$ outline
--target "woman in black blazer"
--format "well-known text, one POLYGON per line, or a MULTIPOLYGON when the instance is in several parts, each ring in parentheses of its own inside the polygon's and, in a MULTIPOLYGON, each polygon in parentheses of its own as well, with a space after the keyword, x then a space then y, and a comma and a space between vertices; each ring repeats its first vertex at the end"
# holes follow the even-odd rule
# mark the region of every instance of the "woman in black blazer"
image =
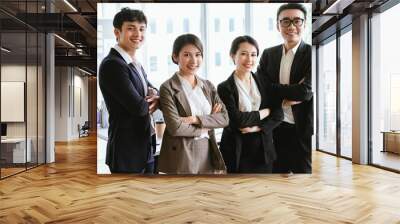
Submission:
POLYGON ((232 43, 230 54, 236 66, 235 70, 227 80, 221 83, 218 87, 218 94, 225 105, 229 116, 229 126, 224 128, 220 145, 220 149, 227 167, 228 173, 271 173, 272 169, 272 164, 276 157, 275 151, 272 138, 272 130, 283 120, 283 113, 281 107, 281 100, 263 80, 257 76, 251 71, 256 62, 259 51, 257 42, 251 36, 239 36, 232 43))

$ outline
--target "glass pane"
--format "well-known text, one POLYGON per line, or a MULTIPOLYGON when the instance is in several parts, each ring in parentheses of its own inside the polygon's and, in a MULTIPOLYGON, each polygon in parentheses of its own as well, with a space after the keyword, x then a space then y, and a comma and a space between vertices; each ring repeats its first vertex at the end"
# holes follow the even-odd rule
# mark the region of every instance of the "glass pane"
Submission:
POLYGON ((341 155, 351 158, 352 156, 352 32, 350 31, 340 37, 340 57, 341 69, 340 92, 341 96, 340 99, 341 103, 340 108, 341 130, 341 155))
POLYGON ((26 37, 25 30, 21 32, 2 32, 1 37, 1 46, 3 50, 1 50, 1 120, 3 129, 1 143, 1 173, 3 177, 25 170, 25 162, 30 160, 30 141, 27 145, 26 137, 25 102, 26 80, 26 37), (26 149, 28 146, 28 152, 26 149))
POLYGON ((327 152, 336 153, 336 52, 336 39, 328 43, 319 47, 319 77, 318 75, 319 83, 319 87, 318 91, 319 95, 318 99, 319 121, 318 125, 319 129, 318 138, 318 144, 319 149, 327 152))
POLYGON ((396 23, 400 18, 399 9, 400 11, 400 5, 397 5, 392 8, 380 14, 375 15, 372 19, 372 73, 371 87, 372 89, 372 109, 371 113, 372 117, 372 146, 373 152, 372 159, 372 163, 393 169, 400 170, 400 105, 398 97, 400 94, 400 68, 398 65, 398 54, 400 47, 397 43, 398 39, 394 29, 396 23))

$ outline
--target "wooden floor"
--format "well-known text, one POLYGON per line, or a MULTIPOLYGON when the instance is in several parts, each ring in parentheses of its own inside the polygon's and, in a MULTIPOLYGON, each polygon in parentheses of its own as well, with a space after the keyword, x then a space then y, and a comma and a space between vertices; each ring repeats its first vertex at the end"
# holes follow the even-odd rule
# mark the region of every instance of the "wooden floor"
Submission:
POLYGON ((0 223, 173 223, 351 223, 400 223, 400 175, 368 166, 352 165, 350 161, 336 158, 332 156, 316 152, 313 157, 313 175, 295 175, 288 177, 277 175, 252 175, 216 177, 146 177, 127 175, 97 176, 96 171, 96 137, 91 137, 67 144, 56 144, 56 163, 39 167, 0 181, 0 223))

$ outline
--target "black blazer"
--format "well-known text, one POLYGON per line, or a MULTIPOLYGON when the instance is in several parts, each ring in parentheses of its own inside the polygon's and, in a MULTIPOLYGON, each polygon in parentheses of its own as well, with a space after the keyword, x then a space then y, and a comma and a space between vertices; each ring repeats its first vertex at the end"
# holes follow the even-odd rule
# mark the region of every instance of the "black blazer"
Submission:
POLYGON ((312 51, 311 46, 302 41, 297 50, 292 64, 290 76, 290 85, 279 84, 280 72, 280 67, 283 45, 279 45, 271 48, 265 49, 261 57, 259 65, 257 69, 257 75, 264 78, 268 82, 271 84, 274 89, 282 99, 286 99, 298 101, 303 101, 302 103, 292 106, 292 110, 296 126, 297 133, 304 137, 310 137, 313 133, 313 99, 311 73, 311 53, 312 51), (303 78, 305 80, 300 84, 298 84, 303 78))
MULTIPOLYGON (((149 106, 145 99, 145 95, 144 88, 137 71, 135 67, 127 64, 120 54, 115 49, 111 49, 109 54, 103 60, 99 68, 99 83, 109 114, 109 123, 106 162, 112 172, 133 172, 135 173, 142 172, 148 160, 152 155, 152 144, 150 120, 148 106, 149 106)), ((147 80, 146 74, 141 67, 144 76, 149 87, 153 87, 147 80)))
POLYGON ((244 112, 239 111, 239 100, 238 91, 234 79, 234 73, 225 81, 218 85, 218 94, 225 105, 229 116, 229 127, 224 128, 220 144, 220 150, 222 154, 229 172, 237 172, 239 165, 242 148, 241 136, 242 134, 238 128, 242 128, 259 125, 262 130, 261 132, 265 159, 266 163, 269 163, 276 159, 275 149, 273 144, 272 131, 276 126, 278 126, 283 118, 283 114, 281 106, 281 101, 277 95, 272 90, 264 81, 252 73, 254 79, 260 92, 262 101, 259 109, 270 108, 272 113, 261 121, 258 111, 244 112))

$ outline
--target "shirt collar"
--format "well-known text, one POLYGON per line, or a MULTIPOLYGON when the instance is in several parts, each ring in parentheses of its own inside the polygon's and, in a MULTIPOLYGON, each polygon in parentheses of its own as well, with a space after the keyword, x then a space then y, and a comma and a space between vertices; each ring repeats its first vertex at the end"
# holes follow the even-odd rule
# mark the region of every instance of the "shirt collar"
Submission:
MULTIPOLYGON (((294 53, 292 54, 295 55, 299 46, 302 41, 301 40, 290 50, 294 53)), ((285 53, 285 49, 284 45, 282 45, 283 55, 287 55, 285 53)))
POLYGON ((113 47, 119 54, 120 54, 127 64, 133 63, 133 61, 130 55, 122 48, 117 44, 113 47))
MULTIPOLYGON (((189 88, 192 89, 190 83, 177 72, 177 75, 181 83, 186 85, 191 87, 189 88)), ((197 85, 194 87, 198 87, 203 88, 203 84, 204 85, 201 79, 199 79, 195 74, 196 82, 197 80, 197 85)))

